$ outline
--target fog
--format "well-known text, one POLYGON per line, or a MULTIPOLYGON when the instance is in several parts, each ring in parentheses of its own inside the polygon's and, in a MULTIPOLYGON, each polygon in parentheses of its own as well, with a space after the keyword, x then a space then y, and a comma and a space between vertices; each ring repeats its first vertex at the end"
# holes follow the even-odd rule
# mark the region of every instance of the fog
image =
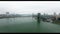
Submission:
POLYGON ((43 14, 44 13, 49 14, 53 14, 55 11, 57 14, 60 13, 60 1, 0 1, 0 14, 5 14, 6 12, 10 12, 12 14, 30 14, 34 13, 35 14, 39 12, 39 13, 43 14))

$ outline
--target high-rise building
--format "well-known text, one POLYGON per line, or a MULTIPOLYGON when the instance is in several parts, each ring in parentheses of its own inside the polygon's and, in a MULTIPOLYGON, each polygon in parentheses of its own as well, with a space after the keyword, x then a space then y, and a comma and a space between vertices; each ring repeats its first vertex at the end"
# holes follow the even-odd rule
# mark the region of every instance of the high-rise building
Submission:
POLYGON ((46 15, 44 12, 44 17, 46 15))
POLYGON ((6 12, 6 14, 9 14, 9 12, 6 12))
POLYGON ((54 16, 56 16, 56 12, 54 12, 54 16))
POLYGON ((59 15, 60 17, 60 12, 59 15))
POLYGON ((9 12, 6 12, 6 17, 10 16, 9 15, 9 12))

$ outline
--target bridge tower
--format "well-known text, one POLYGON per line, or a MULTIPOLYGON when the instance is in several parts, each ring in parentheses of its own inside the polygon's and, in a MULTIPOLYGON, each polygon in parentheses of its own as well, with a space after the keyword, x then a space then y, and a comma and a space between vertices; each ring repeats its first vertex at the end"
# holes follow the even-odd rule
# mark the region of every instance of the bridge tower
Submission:
POLYGON ((38 13, 37 16, 37 22, 40 23, 40 20, 41 16, 40 15, 42 14, 38 13))

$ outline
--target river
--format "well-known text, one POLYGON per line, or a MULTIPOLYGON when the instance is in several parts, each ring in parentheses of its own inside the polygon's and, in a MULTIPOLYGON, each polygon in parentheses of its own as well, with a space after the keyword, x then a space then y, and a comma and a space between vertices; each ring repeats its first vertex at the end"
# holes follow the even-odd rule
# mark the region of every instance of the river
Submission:
POLYGON ((28 33, 38 33, 36 32, 43 33, 59 33, 60 31, 60 25, 51 23, 49 22, 42 22, 42 21, 39 23, 37 23, 37 22, 34 18, 30 17, 19 17, 17 18, 6 18, 0 19, 0 32, 8 32, 6 33, 10 32, 8 33, 12 32, 17 33, 15 32, 28 33))

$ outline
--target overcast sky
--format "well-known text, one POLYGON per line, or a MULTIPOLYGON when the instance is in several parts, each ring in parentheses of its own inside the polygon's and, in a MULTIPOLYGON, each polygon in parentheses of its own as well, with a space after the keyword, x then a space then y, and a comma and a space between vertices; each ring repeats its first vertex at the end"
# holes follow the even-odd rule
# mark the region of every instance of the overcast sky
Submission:
POLYGON ((0 1, 0 14, 6 13, 7 12, 19 14, 29 14, 41 12, 39 13, 44 14, 42 13, 51 14, 55 13, 53 12, 60 13, 60 1, 0 1))

